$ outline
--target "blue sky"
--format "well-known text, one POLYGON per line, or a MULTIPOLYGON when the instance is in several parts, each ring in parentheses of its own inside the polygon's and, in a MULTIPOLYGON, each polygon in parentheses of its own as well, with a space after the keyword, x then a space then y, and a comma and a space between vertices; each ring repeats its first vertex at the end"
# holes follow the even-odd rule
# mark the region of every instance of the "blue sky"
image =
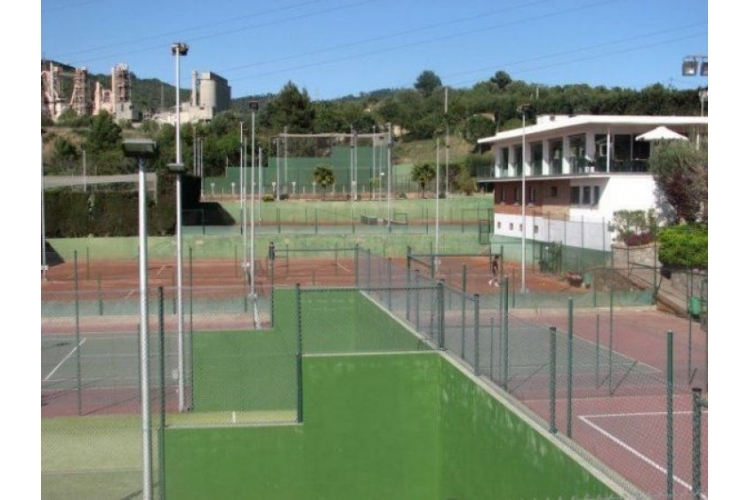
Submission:
POLYGON ((234 97, 278 92, 288 80, 305 89, 313 99, 329 99, 384 88, 411 87, 424 69, 434 71, 446 86, 465 89, 503 69, 514 79, 547 85, 584 84, 639 89, 657 82, 683 90, 707 84, 707 78, 681 76, 681 64, 685 55, 708 55, 708 2, 704 0, 470 0, 463 2, 412 0, 283 0, 271 2, 232 0, 196 1, 154 0, 43 0, 41 4, 41 56, 100 73, 107 73, 119 63, 125 63, 140 78, 155 78, 174 84, 175 68, 169 45, 177 40, 190 44, 189 55, 181 61, 181 87, 188 88, 190 71, 212 71, 228 79, 234 97))

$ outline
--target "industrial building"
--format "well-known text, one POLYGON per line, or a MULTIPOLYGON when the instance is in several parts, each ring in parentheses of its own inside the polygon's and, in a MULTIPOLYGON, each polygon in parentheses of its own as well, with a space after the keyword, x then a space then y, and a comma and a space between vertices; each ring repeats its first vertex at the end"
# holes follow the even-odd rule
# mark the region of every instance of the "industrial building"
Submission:
MULTIPOLYGON (((126 64, 120 63, 111 70, 111 88, 106 88, 96 81, 92 88, 89 71, 85 67, 68 70, 50 61, 43 61, 41 75, 41 112, 43 117, 47 117, 55 121, 68 109, 73 109, 78 116, 91 116, 107 110, 117 121, 140 122, 143 118, 143 111, 136 108, 132 101, 132 83, 131 72, 126 64)), ((231 89, 226 79, 211 72, 199 72, 193 71, 190 100, 180 105, 180 119, 182 123, 192 123, 211 120, 219 113, 231 108, 231 89)), ((154 113, 151 118, 160 123, 176 124, 176 115, 175 108, 154 113)))

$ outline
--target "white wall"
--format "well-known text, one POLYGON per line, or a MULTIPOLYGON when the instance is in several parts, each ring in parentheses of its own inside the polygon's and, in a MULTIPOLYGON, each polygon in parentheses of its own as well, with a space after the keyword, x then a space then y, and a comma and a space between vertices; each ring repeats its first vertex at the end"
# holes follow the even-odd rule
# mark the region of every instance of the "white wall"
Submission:
MULTIPOLYGON (((656 207, 656 183, 650 175, 617 175, 606 177, 591 177, 571 180, 571 186, 600 186, 600 197, 598 205, 586 207, 570 207, 569 221, 548 221, 542 218, 527 216, 525 235, 527 239, 534 239, 538 241, 560 241, 567 245, 600 250, 608 250, 616 235, 608 231, 608 223, 612 221, 614 212, 621 210, 648 210, 656 207), (534 233, 534 226, 538 227, 538 232, 534 233)), ((523 220, 520 215, 496 214, 494 218, 493 234, 518 238, 523 237, 520 228, 523 220), (502 227, 496 227, 499 221, 502 227)))
POLYGON ((656 207, 656 183, 651 175, 632 175, 614 176, 610 177, 600 200, 599 209, 600 215, 611 219, 615 211, 624 210, 648 210, 656 207))

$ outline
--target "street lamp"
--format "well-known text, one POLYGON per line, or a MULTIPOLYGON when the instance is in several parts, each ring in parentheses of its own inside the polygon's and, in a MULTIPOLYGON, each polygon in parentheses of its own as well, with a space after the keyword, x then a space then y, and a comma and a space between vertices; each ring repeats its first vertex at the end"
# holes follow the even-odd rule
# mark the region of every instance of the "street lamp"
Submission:
POLYGON ((526 218, 526 149, 525 128, 526 116, 530 108, 530 104, 522 104, 517 109, 517 113, 522 113, 522 159, 521 163, 522 179, 522 224, 521 267, 521 284, 520 293, 526 293, 526 218))
POLYGON ((146 194, 146 175, 145 160, 156 156, 156 145, 153 140, 141 138, 123 139, 123 151, 126 157, 138 159, 139 208, 139 276, 140 310, 139 338, 140 348, 140 393, 142 412, 141 417, 142 431, 143 481, 143 500, 150 500, 152 491, 151 470, 151 437, 149 379, 148 311, 148 304, 147 291, 148 287, 147 266, 147 236, 146 223, 147 217, 146 194))
POLYGON ((168 165, 169 169, 176 174, 176 259, 177 281, 177 305, 178 341, 178 403, 179 411, 185 411, 184 357, 183 334, 184 327, 182 286, 183 282, 182 263, 182 175, 185 169, 182 159, 181 150, 181 131, 180 86, 180 57, 187 55, 189 47, 185 42, 172 43, 171 50, 172 54, 175 58, 175 110, 176 114, 175 137, 176 156, 175 163, 168 165))

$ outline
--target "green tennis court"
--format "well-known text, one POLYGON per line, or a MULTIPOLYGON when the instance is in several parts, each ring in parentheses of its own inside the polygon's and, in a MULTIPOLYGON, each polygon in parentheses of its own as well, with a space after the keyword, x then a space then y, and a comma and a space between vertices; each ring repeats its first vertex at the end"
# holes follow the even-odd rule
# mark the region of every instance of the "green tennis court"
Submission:
MULTIPOLYGON (((359 290, 277 290, 274 294, 274 327, 268 330, 195 332, 190 339, 188 383, 192 412, 174 412, 176 355, 174 334, 153 337, 153 398, 156 408, 152 421, 154 490, 168 498, 404 498, 608 498, 617 496, 608 480, 545 437, 545 431, 485 389, 459 365, 432 349, 431 344, 359 290), (158 411, 164 409, 163 427, 158 411)), ((136 333, 110 333, 78 337, 49 335, 42 339, 43 387, 74 394, 107 389, 119 404, 96 412, 42 419, 42 483, 45 498, 137 498, 141 485, 141 432, 136 394, 139 353, 136 333)))

